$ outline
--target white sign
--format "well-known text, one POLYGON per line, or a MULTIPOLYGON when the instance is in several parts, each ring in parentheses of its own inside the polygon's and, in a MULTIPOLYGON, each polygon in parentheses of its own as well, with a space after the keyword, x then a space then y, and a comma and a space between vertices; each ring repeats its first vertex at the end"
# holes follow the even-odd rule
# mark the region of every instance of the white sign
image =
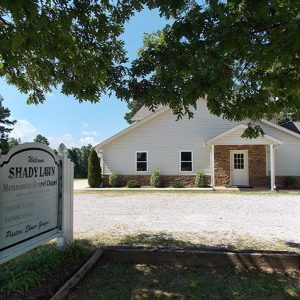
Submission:
POLYGON ((60 190, 60 175, 59 160, 52 150, 46 145, 35 143, 29 143, 18 146, 9 152, 7 156, 2 156, 0 160, 0 213, 1 229, 0 242, 0 262, 6 260, 34 247, 39 243, 53 238, 57 236, 60 230, 59 218, 60 210, 59 194, 60 190))

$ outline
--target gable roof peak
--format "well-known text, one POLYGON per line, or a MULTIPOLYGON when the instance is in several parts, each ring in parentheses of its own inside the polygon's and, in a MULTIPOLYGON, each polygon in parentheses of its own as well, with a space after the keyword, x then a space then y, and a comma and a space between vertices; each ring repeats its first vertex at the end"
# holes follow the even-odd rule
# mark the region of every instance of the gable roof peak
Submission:
POLYGON ((134 121, 140 121, 144 119, 158 111, 165 107, 166 106, 160 105, 157 106, 157 107, 154 111, 150 110, 147 106, 143 105, 132 118, 131 120, 134 121))

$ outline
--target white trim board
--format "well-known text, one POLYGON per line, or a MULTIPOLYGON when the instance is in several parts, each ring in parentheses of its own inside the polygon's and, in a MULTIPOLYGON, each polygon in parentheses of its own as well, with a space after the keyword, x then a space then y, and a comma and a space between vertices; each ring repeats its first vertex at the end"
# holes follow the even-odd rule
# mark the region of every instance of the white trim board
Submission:
POLYGON ((261 122, 266 124, 267 125, 268 125, 282 131, 295 137, 300 138, 300 134, 297 133, 279 125, 273 123, 264 119, 262 119, 261 122))
MULTIPOLYGON (((215 142, 221 138, 240 129, 244 129, 248 128, 248 126, 244 124, 240 124, 236 126, 226 131, 225 131, 218 135, 207 141, 206 141, 205 145, 207 146, 211 146, 215 142)), ((266 134, 261 137, 264 138, 275 144, 276 144, 280 145, 284 143, 283 142, 269 135, 266 134)), ((245 144, 247 144, 246 139, 245 140, 245 144)))

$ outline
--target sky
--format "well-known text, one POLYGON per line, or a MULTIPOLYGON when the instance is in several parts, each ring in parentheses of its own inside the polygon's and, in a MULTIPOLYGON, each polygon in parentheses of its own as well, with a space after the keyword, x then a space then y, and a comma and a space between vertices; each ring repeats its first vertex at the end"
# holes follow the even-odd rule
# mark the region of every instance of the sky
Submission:
MULTIPOLYGON (((79 103, 72 97, 61 94, 59 90, 54 90, 46 96, 46 100, 43 104, 35 105, 26 105, 26 95, 20 93, 16 87, 7 84, 5 78, 0 78, 0 94, 4 99, 3 105, 11 110, 11 118, 17 121, 9 137, 21 138, 21 142, 31 142, 35 138, 37 134, 43 134, 49 141, 51 147, 56 149, 60 143, 64 143, 68 148, 75 147, 79 147, 89 144, 95 145, 127 127, 128 125, 124 118, 124 114, 128 111, 126 103, 119 100, 113 96, 103 96, 98 104, 87 103, 79 103)), ((145 9, 134 17, 126 24, 124 33, 122 37, 125 42, 125 46, 130 60, 135 58, 138 50, 142 45, 143 37, 144 33, 149 33, 162 28, 168 22, 159 17, 158 10, 151 10, 145 9)))

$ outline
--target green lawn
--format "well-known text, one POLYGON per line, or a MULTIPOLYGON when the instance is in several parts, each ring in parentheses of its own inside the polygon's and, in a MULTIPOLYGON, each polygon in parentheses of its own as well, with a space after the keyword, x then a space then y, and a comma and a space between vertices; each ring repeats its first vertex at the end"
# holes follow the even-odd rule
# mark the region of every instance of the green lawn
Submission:
MULTIPOLYGON (((239 271, 235 269, 180 268, 176 267, 114 264, 107 264, 99 263, 92 272, 72 294, 69 299, 107 299, 111 300, 136 299, 300 299, 300 275, 295 273, 287 275, 279 274, 271 274, 254 271, 239 271)), ((180 240, 166 234, 152 235, 146 233, 137 235, 120 238, 109 236, 99 236, 93 239, 84 239, 78 240, 63 250, 58 250, 54 243, 49 243, 27 253, 0 266, 0 299, 18 300, 23 299, 49 299, 75 272, 91 255, 95 250, 95 246, 114 244, 122 244, 152 246, 161 246, 189 248, 194 246, 191 242, 180 240)))
POLYGON ((300 299, 300 279, 299 275, 293 274, 288 275, 278 274, 272 274, 259 272, 241 271, 229 268, 225 269, 189 268, 169 267, 163 266, 131 265, 121 264, 99 264, 71 294, 68 299, 71 300, 100 299, 104 300, 151 299, 247 299, 300 299))
POLYGON ((78 241, 60 251, 53 242, 39 247, 4 264, 0 265, 0 299, 49 299, 61 286, 67 279, 74 274, 77 270, 93 253, 94 249, 78 241))

